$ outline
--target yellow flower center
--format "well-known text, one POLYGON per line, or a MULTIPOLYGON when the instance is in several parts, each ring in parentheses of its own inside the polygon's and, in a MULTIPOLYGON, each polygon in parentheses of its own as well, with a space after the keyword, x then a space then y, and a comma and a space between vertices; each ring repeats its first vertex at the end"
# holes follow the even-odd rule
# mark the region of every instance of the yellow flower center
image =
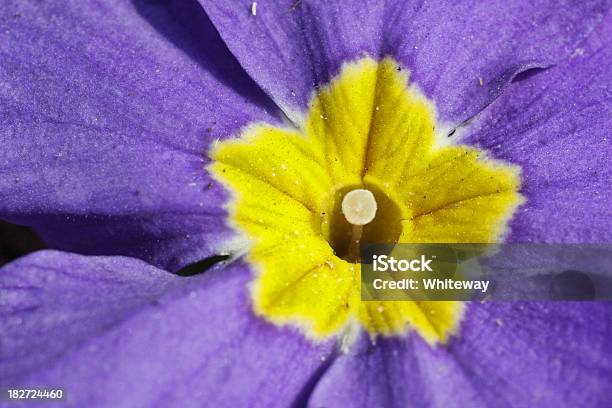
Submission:
POLYGON ((353 229, 342 210, 344 197, 353 190, 369 190, 376 205, 374 218, 360 230, 360 242, 445 243, 485 243, 499 240, 509 219, 521 201, 519 172, 516 167, 486 158, 483 152, 470 147, 445 145, 435 131, 435 112, 432 104, 413 87, 409 87, 405 72, 390 57, 378 62, 368 57, 344 66, 340 74, 313 96, 303 125, 300 129, 254 124, 244 130, 239 138, 217 143, 210 152, 213 161, 209 169, 234 194, 230 204, 230 222, 249 242, 248 259, 256 272, 251 290, 254 311, 272 323, 299 327, 312 340, 322 340, 334 336, 349 336, 359 324, 372 335, 402 335, 414 329, 429 343, 445 342, 457 330, 463 311, 463 303, 447 301, 419 302, 365 302, 360 300, 360 265, 349 258, 353 229))

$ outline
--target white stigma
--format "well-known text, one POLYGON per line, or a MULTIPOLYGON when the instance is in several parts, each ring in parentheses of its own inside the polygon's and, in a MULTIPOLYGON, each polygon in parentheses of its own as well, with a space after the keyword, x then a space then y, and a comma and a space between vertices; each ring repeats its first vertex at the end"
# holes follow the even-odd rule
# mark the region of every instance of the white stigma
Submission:
POLYGON ((371 191, 364 189, 355 189, 345 195, 342 202, 342 211, 346 219, 350 224, 360 226, 370 223, 375 217, 377 210, 377 204, 374 196, 371 191))

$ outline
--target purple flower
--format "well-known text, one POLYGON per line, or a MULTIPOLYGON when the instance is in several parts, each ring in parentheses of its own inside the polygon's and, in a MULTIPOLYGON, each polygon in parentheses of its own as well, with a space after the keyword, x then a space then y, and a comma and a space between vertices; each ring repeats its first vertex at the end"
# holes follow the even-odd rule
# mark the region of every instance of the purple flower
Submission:
POLYGON ((70 406, 607 406, 612 379, 611 307, 605 303, 501 303, 401 306, 388 322, 389 310, 364 308, 346 283, 342 303, 325 293, 316 296, 321 280, 350 276, 350 257, 339 255, 346 243, 333 216, 340 208, 336 193, 357 183, 374 191, 380 218, 400 221, 396 235, 388 228, 364 228, 364 236, 426 242, 472 241, 612 243, 610 143, 607 133, 612 122, 612 16, 606 1, 383 2, 263 1, 72 1, 65 3, 8 0, 0 13, 0 218, 34 228, 53 249, 26 256, 0 270, 0 387, 63 387, 70 406), (184 278, 171 273, 206 258, 214 265, 203 274, 184 278), (309 221, 313 213, 323 221, 314 228, 309 221))

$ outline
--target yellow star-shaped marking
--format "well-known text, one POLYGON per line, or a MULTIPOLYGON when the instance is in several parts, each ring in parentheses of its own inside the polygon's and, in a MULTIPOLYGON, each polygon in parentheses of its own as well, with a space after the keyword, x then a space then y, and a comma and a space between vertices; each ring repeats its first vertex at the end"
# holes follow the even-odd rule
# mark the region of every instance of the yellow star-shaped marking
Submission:
POLYGON ((363 229, 362 242, 438 243, 483 243, 499 241, 509 219, 522 200, 518 167, 487 158, 483 152, 471 147, 445 144, 435 131, 435 111, 432 103, 408 83, 406 70, 399 70, 394 59, 386 58, 379 62, 367 57, 353 63, 345 64, 339 75, 313 95, 303 126, 299 130, 257 123, 245 128, 239 138, 220 142, 210 150, 212 162, 209 169, 232 193, 229 211, 231 225, 250 241, 250 249, 247 257, 256 272, 251 291, 255 313, 275 324, 297 326, 312 340, 323 340, 342 333, 358 324, 372 335, 394 336, 414 329, 431 344, 444 343, 457 330, 463 311, 463 303, 447 301, 417 302, 363 302, 360 298, 360 265, 346 259, 352 229, 341 213, 341 200, 347 192, 361 187, 374 193, 378 207, 375 219, 363 229))

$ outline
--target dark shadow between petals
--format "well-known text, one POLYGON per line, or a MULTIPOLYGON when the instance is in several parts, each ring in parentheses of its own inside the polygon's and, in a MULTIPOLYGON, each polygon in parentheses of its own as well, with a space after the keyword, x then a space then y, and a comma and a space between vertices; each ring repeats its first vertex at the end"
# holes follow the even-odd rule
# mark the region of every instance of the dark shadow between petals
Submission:
POLYGON ((20 257, 39 250, 46 248, 46 246, 33 230, 27 227, 16 225, 0 220, 0 266, 12 261, 20 257))
POLYGON ((513 78, 511 82, 514 83, 520 82, 524 80, 526 80, 546 70, 551 67, 533 67, 517 73, 513 78))
POLYGON ((227 260, 229 257, 229 255, 215 255, 185 266, 177 271, 176 275, 184 277, 188 277, 197 275, 202 274, 209 270, 217 264, 227 260))

